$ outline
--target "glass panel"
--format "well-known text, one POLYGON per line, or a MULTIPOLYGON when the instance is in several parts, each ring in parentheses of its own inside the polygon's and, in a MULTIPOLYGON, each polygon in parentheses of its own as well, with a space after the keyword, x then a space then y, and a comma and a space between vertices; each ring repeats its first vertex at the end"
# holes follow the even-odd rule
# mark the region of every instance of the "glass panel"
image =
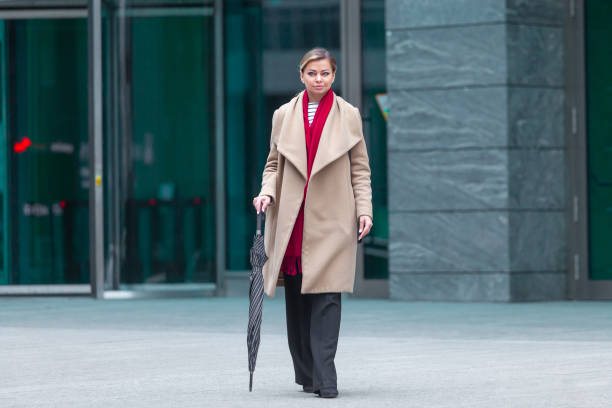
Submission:
POLYGON ((111 87, 106 91, 118 118, 116 127, 110 117, 105 136, 115 147, 116 154, 107 151, 107 164, 122 169, 114 178, 115 191, 107 192, 107 201, 112 201, 117 193, 121 196, 122 208, 117 222, 124 231, 112 239, 113 243, 125 236, 125 250, 120 277, 120 283, 168 283, 215 282, 214 143, 214 33, 212 9, 203 6, 209 2, 199 2, 200 7, 157 7, 151 3, 146 7, 135 7, 134 2, 118 2, 128 6, 109 11, 113 24, 111 37, 117 41, 105 49, 105 58, 111 72, 107 77, 111 87))
POLYGON ((362 62, 363 66, 362 97, 363 106, 362 111, 364 134, 367 140, 370 159, 374 224, 369 236, 364 239, 365 259, 364 273, 366 279, 388 279, 388 216, 387 193, 387 119, 386 58, 384 16, 384 0, 362 0, 361 5, 362 27, 362 62))
POLYGON ((5 60, 5 30, 4 21, 0 20, 0 285, 8 284, 10 267, 8 254, 10 251, 7 246, 9 241, 6 239, 8 231, 7 226, 7 221, 9 218, 9 208, 6 204, 8 183, 9 164, 8 162, 10 145, 7 140, 5 115, 5 103, 6 99, 5 88, 6 73, 5 60))
POLYGON ((6 95, 7 105, 9 184, 6 195, 9 199, 10 224, 6 226, 10 232, 12 272, 8 284, 89 283, 88 210, 88 162, 87 141, 88 137, 87 82, 87 25, 85 19, 55 19, 51 20, 22 20, 5 22, 4 36, 6 43, 6 95))
POLYGON ((612 73, 610 69, 612 63, 612 54, 610 50, 610 40, 612 36, 612 27, 610 23, 612 16, 612 4, 607 0, 590 0, 585 2, 586 52, 587 131, 588 163, 588 195, 589 209, 590 277, 595 280, 612 279, 612 242, 609 235, 612 230, 612 73))
MULTIPOLYGON (((225 8, 226 122, 227 268, 231 270, 246 270, 250 269, 249 252, 255 227, 255 215, 251 204, 253 196, 260 191, 261 173, 268 153, 272 114, 276 108, 288 101, 304 88, 299 79, 298 64, 304 53, 315 46, 322 46, 328 49, 340 64, 339 14, 339 0, 319 0, 315 2, 306 2, 294 0, 269 0, 248 2, 240 0, 227 0, 224 4, 225 8)), ((333 88, 340 95, 341 76, 337 73, 333 88)))

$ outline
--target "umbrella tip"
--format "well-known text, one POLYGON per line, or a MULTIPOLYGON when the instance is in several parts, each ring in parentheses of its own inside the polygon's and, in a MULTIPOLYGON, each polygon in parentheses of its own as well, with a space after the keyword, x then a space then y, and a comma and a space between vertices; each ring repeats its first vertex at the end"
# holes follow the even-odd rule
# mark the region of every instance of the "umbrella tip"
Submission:
POLYGON ((249 388, 249 392, 252 392, 253 377, 253 373, 251 371, 250 375, 249 388))

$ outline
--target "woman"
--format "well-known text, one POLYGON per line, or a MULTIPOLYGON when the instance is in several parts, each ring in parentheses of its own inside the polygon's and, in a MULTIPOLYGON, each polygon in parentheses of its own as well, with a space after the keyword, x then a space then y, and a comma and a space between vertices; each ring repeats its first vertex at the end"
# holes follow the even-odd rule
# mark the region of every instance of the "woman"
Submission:
POLYGON ((269 154, 263 171, 261 192, 252 201, 258 213, 267 209, 265 228, 265 248, 269 258, 263 269, 265 291, 268 296, 273 296, 277 283, 284 281, 289 349, 293 360, 296 383, 302 385, 304 391, 317 393, 321 397, 332 398, 337 396, 337 380, 334 362, 340 325, 341 303, 340 292, 352 292, 355 274, 357 241, 367 235, 372 226, 370 171, 359 111, 331 90, 336 70, 336 60, 326 49, 315 48, 305 54, 299 65, 300 78, 306 89, 274 112, 269 154))

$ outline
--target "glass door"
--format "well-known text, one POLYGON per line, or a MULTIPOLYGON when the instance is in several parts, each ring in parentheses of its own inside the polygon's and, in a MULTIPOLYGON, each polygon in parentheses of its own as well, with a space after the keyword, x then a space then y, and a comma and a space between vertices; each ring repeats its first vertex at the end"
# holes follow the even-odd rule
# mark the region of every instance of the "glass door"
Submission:
POLYGON ((8 171, 9 167, 8 160, 8 149, 11 147, 7 140, 6 127, 6 95, 5 91, 6 87, 5 80, 6 75, 5 58, 4 52, 5 48, 4 21, 0 19, 0 285, 7 285, 9 282, 9 276, 10 266, 7 255, 10 251, 8 245, 7 234, 8 232, 7 223, 10 213, 9 208, 6 204, 7 200, 8 186, 8 171))
POLYGON ((119 215, 114 219, 120 233, 107 235, 122 242, 109 245, 122 248, 118 267, 112 270, 115 289, 160 286, 164 284, 213 283, 215 279, 215 240, 214 101, 214 41, 213 8, 211 2, 141 2, 119 1, 109 13, 111 31, 107 38, 110 43, 105 49, 105 60, 109 71, 106 95, 109 114, 115 111, 117 125, 109 118, 105 137, 113 141, 119 154, 107 153, 106 167, 121 169, 115 183, 111 183, 107 201, 119 196, 119 215))
POLYGON ((569 297, 573 299, 596 300, 612 300, 612 264, 610 232, 612 220, 612 146, 610 135, 612 128, 612 76, 608 70, 611 60, 609 39, 612 34, 609 22, 612 17, 612 6, 609 1, 602 0, 576 1, 574 17, 567 20, 566 63, 567 67, 566 106, 568 154, 568 194, 570 198, 568 230, 568 283, 569 297))
POLYGON ((612 75, 610 71, 612 60, 609 42, 612 35, 612 29, 609 22, 612 17, 612 6, 608 1, 600 0, 586 1, 586 87, 588 170, 589 235, 590 280, 612 280, 612 242, 610 235, 612 228, 612 75))
POLYGON ((0 38, 2 62, 2 117, 1 130, 4 142, 1 148, 3 162, 0 186, 2 214, 2 258, 3 272, 0 276, 0 284, 20 285, 89 283, 88 226, 88 165, 87 142, 88 138, 87 63, 87 21, 83 18, 37 19, 4 20, 0 25, 0 38))
MULTIPOLYGON (((387 189, 387 123, 388 107, 385 60, 386 40, 384 23, 385 7, 384 0, 361 0, 362 70, 362 113, 364 132, 367 142, 371 168, 372 198, 374 218, 374 225, 368 237, 364 238, 364 280, 389 280, 388 259, 388 241, 389 235, 387 189)), ((384 282, 384 286, 388 286, 388 282, 384 282)))

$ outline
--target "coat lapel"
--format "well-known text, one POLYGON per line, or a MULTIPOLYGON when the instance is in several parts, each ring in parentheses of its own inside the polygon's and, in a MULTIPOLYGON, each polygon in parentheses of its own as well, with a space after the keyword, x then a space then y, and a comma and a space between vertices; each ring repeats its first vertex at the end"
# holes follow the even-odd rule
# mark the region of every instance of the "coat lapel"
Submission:
MULTIPOLYGON (((348 128, 347 124, 356 119, 350 116, 345 106, 342 105, 335 93, 333 104, 322 131, 321 137, 311 172, 311 178, 325 167, 345 154, 361 140, 361 133, 356 131, 354 126, 348 128)), ((360 122, 358 125, 360 130, 362 125, 360 122)))
MULTIPOLYGON (((334 93, 333 104, 323 128, 311 174, 311 178, 325 167, 345 154, 361 140, 361 123, 348 126, 349 122, 355 120, 348 110, 334 93)), ((280 153, 297 168, 303 179, 307 180, 307 160, 302 103, 303 91, 290 102, 282 123, 277 148, 280 153)))
POLYGON ((307 180, 307 160, 302 103, 303 91, 297 97, 293 98, 289 105, 282 124, 277 149, 284 157, 296 167, 304 179, 307 180))

